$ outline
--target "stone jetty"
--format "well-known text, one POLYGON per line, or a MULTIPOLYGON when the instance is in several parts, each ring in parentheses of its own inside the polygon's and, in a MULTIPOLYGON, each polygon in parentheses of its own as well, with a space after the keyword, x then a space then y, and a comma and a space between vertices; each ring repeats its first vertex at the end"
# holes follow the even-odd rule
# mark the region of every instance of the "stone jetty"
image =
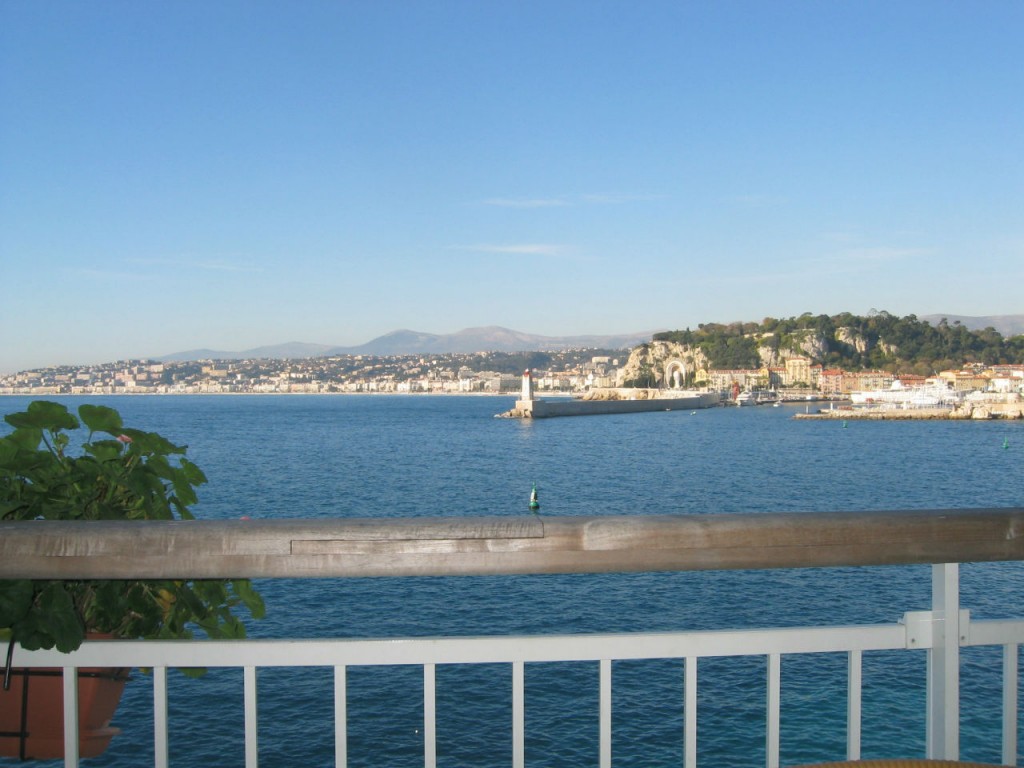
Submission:
POLYGON ((980 420, 1003 419, 1024 419, 1024 406, 1020 403, 982 403, 974 404, 965 402, 953 408, 907 408, 883 407, 822 409, 815 413, 799 413, 794 416, 798 419, 821 420, 980 420))
POLYGON ((531 373, 528 369, 523 376, 522 393, 514 408, 497 416, 501 418, 512 418, 529 419, 589 415, 601 415, 657 411, 694 410, 720 405, 720 395, 716 393, 638 388, 614 388, 594 390, 582 398, 576 399, 563 398, 547 400, 535 397, 531 373))

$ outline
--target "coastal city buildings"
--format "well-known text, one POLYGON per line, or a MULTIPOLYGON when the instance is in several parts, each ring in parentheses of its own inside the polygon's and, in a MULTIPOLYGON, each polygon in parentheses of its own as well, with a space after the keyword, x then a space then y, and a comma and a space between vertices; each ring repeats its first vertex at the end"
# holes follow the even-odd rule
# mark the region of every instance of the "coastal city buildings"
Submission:
MULTIPOLYGON (((109 394, 324 393, 387 393, 516 394, 521 387, 522 355, 479 353, 463 354, 384 356, 361 355, 318 358, 163 362, 136 360, 85 366, 64 366, 28 371, 0 377, 0 395, 109 394)), ((794 356, 780 366, 736 370, 716 369, 695 371, 687 386, 721 392, 764 390, 786 390, 836 398, 858 391, 891 389, 895 381, 907 388, 939 383, 958 393, 978 392, 1021 393, 1024 389, 1024 365, 970 366, 962 370, 948 370, 931 377, 877 371, 847 371, 823 367, 806 358, 794 356)), ((603 350, 580 350, 555 354, 546 367, 532 366, 536 393, 581 394, 594 389, 621 386, 620 366, 626 362, 624 350, 606 355, 603 350)))
MULTIPOLYGON (((168 362, 135 360, 84 366, 64 366, 28 371, 0 377, 0 394, 54 395, 63 394, 183 394, 256 393, 400 393, 497 394, 518 392, 522 370, 518 355, 477 353, 461 354, 389 356, 344 356, 325 358, 168 362), (488 366, 488 362, 502 365, 502 369, 488 366)), ((592 350, 551 354, 554 365, 538 374, 538 391, 574 393, 597 387, 615 386, 614 375, 618 360, 605 355, 594 355, 592 350)))

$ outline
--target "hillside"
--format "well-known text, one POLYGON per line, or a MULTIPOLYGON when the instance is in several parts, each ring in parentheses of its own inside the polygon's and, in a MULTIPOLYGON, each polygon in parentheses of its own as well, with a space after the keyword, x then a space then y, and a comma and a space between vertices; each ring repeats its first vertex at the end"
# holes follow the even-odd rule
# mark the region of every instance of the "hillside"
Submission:
POLYGON ((901 317, 883 311, 864 316, 843 313, 835 316, 805 314, 795 318, 780 319, 766 318, 760 323, 701 324, 696 331, 688 329, 655 334, 653 340, 675 342, 700 352, 710 368, 747 369, 780 364, 789 357, 804 356, 821 365, 849 370, 880 369, 929 375, 936 371, 976 363, 988 365, 1024 362, 1024 335, 1005 338, 991 327, 973 331, 964 324, 942 318, 933 325, 912 315, 901 317))

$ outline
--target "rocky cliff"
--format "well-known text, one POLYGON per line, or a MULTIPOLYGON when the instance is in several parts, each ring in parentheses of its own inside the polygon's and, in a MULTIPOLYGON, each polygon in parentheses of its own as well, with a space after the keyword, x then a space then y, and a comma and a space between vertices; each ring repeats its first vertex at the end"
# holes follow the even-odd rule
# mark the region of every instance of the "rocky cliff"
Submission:
POLYGON ((784 366, 786 359, 796 356, 807 357, 815 361, 823 359, 830 349, 828 340, 825 335, 818 331, 808 329, 793 333, 784 344, 780 344, 776 334, 770 333, 759 337, 757 349, 762 367, 784 366))
MULTIPOLYGON (((633 349, 625 365, 620 369, 615 386, 670 388, 686 386, 697 370, 713 367, 704 351, 699 346, 660 340, 641 344, 633 349)), ((832 343, 826 335, 816 330, 806 329, 782 338, 772 333, 755 336, 759 367, 782 367, 789 358, 806 357, 818 363, 828 355, 832 343)), ((867 341, 854 332, 845 329, 845 333, 837 335, 836 340, 862 351, 868 348, 867 341)))
POLYGON ((681 387, 686 384, 687 379, 691 379, 696 370, 708 367, 708 360, 701 348, 668 341, 652 341, 640 345, 632 350, 626 363, 619 371, 617 378, 617 386, 623 386, 631 383, 637 386, 670 388, 676 385, 675 371, 679 371, 678 383, 681 387))

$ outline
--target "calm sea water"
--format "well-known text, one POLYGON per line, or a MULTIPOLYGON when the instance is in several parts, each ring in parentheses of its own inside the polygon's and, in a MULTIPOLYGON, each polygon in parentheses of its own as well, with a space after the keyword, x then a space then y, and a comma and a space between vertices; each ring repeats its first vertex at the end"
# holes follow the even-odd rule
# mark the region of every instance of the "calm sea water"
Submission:
MULTIPOLYGON (((722 409, 528 421, 492 418, 512 405, 512 398, 384 396, 63 397, 69 405, 99 401, 119 409, 129 426, 152 430, 183 444, 210 479, 194 512, 205 518, 522 515, 535 483, 547 516, 1019 506, 1024 498, 1024 423, 1008 422, 801 422, 792 418, 798 407, 722 409)), ((269 617, 251 626, 252 637, 354 637, 655 631, 754 626, 888 622, 930 603, 928 567, 629 575, 260 581, 269 617)), ((527 763, 532 766, 588 766, 597 764, 597 664, 535 664, 527 667, 527 763)), ((682 667, 677 661, 615 663, 613 757, 615 766, 679 766, 683 761, 682 667)), ((443 766, 506 766, 511 762, 509 670, 499 666, 438 669, 438 763, 443 766)), ((419 669, 350 669, 350 764, 354 766, 422 766, 422 681, 419 669)), ((263 766, 330 766, 333 753, 330 669, 260 671, 260 759, 263 766)), ((705 767, 764 765, 765 661, 752 658, 701 662, 699 753, 705 767)), ((829 655, 783 660, 782 761, 791 764, 841 758, 845 747, 845 656, 829 655)), ((198 682, 171 675, 171 764, 182 766, 243 764, 241 672, 214 670, 198 682)), ((924 755, 924 655, 875 653, 864 656, 864 756, 924 755)), ((999 761, 999 651, 969 649, 963 655, 963 757, 992 763, 999 761)), ((962 604, 981 618, 1020 615, 1024 567, 1015 563, 962 566, 962 604)), ((152 764, 150 679, 136 674, 115 723, 125 729, 105 755, 85 764, 122 767, 152 764)), ((29 398, 1 398, 3 413, 23 409, 29 398)))

